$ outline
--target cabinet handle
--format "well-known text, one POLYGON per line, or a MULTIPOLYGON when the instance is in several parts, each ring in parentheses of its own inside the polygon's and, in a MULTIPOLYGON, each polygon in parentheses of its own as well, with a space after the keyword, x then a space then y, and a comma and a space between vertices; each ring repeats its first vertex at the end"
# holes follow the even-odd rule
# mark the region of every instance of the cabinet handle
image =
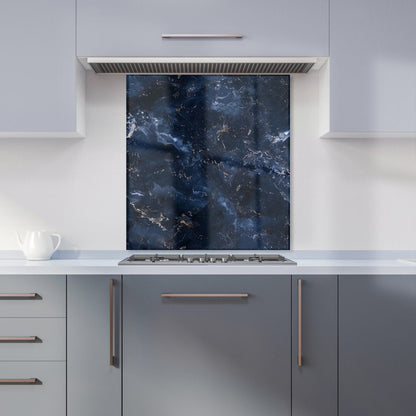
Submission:
POLYGON ((162 293, 160 298, 248 298, 248 293, 191 293, 162 293))
POLYGON ((298 358, 297 362, 299 367, 303 366, 302 365, 302 279, 298 279, 297 284, 298 282, 298 358))
POLYGON ((0 293, 0 299, 12 300, 13 299, 34 299, 39 298, 39 295, 36 293, 0 293))
POLYGON ((222 39, 220 38, 229 39, 239 39, 243 38, 243 34, 163 34, 161 35, 162 39, 192 39, 196 38, 201 39, 222 39))
POLYGON ((29 385, 42 384, 40 380, 36 378, 30 378, 28 379, 0 379, 0 385, 29 385))
POLYGON ((115 366, 114 347, 114 279, 110 279, 110 366, 115 366))
POLYGON ((29 342, 29 343, 38 341, 40 339, 36 336, 29 336, 27 337, 23 336, 20 336, 16 337, 0 337, 0 343, 17 342, 29 342))

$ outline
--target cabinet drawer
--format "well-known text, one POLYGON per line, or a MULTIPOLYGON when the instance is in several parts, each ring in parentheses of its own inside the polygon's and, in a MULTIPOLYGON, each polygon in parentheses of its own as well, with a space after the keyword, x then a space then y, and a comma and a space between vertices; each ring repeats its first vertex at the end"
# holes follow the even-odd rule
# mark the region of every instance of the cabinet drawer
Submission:
POLYGON ((247 0, 209 0, 178 0, 174 1, 158 0, 146 1, 124 0, 77 0, 77 56, 246 56, 328 56, 328 22, 329 0, 261 0, 254 2, 247 0), (161 34, 243 34, 243 39, 228 38, 194 39, 163 39, 161 34))
POLYGON ((36 416, 65 416, 66 408, 65 377, 65 363, 58 363, 44 362, 40 363, 26 362, 22 363, 16 362, 3 363, 0 363, 0 392, 1 414, 6 416, 21 416, 25 415, 36 416), (25 384, 4 384, 4 380, 25 380, 25 384), (36 384, 31 384, 27 383, 32 379, 36 379, 36 384))
POLYGON ((61 275, 41 276, 21 276, 9 275, 7 276, 0 276, 0 317, 66 317, 66 277, 61 275))
POLYGON ((0 361, 35 361, 39 360, 48 361, 65 361, 66 341, 66 322, 65 318, 0 318, 0 361))

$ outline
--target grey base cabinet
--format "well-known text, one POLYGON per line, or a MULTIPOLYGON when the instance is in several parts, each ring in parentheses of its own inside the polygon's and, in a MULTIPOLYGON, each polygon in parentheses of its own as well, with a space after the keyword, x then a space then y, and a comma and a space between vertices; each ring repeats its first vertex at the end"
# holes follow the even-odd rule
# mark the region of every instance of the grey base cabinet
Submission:
POLYGON ((231 415, 248 416, 291 416, 291 318, 291 276, 172 276, 124 276, 123 294, 123 412, 124 416, 144 415, 149 416, 167 415, 172 416, 227 416, 231 415))
MULTIPOLYGON (((415 327, 416 305, 416 276, 249 276, 187 275, 139 276, 67 276, 67 416, 195 416, 227 416, 235 414, 241 416, 414 416, 416 412, 413 375, 416 364, 416 334, 415 327), (114 282, 112 298, 110 294, 110 280, 114 282)), ((21 386, 8 386, 0 391, 21 392, 30 395, 50 388, 49 373, 33 371, 20 362, 17 366, 2 367, 2 373, 8 376, 28 378, 34 375, 42 380, 43 385, 21 386)))
POLYGON ((121 416, 121 377, 120 346, 121 276, 97 276, 89 275, 87 276, 68 276, 67 293, 68 312, 67 319, 67 382, 68 416, 121 416), (113 341, 113 355, 116 359, 112 366, 110 362, 111 337, 113 341), (114 280, 113 297, 110 297, 110 279, 114 280), (110 316, 111 306, 113 302, 113 314, 110 316))
POLYGON ((414 416, 416 412, 415 387, 416 351, 416 276, 385 276, 340 276, 339 291, 339 416, 390 416, 394 415, 407 416, 414 416))
POLYGON ((337 416, 337 352, 338 347, 337 332, 337 289, 338 281, 337 276, 293 276, 292 282, 292 416, 337 416), (301 319, 299 321, 299 311, 301 319), (301 341, 299 346, 299 336, 301 341))
POLYGON ((6 416, 20 416, 24 415, 43 416, 66 416, 66 275, 1 275, 0 280, 0 414, 6 416))

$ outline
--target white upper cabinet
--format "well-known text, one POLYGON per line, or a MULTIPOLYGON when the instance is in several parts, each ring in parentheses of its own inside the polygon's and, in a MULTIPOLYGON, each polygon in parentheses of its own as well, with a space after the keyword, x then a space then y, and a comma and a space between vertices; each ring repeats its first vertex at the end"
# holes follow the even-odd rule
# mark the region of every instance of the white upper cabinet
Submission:
POLYGON ((153 0, 149 1, 127 0, 77 0, 77 55, 81 57, 108 56, 186 56, 190 57, 199 56, 329 56, 329 0, 232 0, 153 0), (220 39, 163 39, 161 34, 243 34, 241 39, 226 38, 220 39))
POLYGON ((330 104, 329 137, 351 138, 356 137, 409 137, 416 136, 416 0, 331 0, 330 28, 330 104))
MULTIPOLYGON (((82 85, 77 83, 82 77, 83 70, 77 67, 75 48, 75 0, 15 0, 2 3, 0 17, 0 54, 1 58, 0 97, 0 137, 80 137, 82 132, 81 117, 77 117, 77 104, 82 98, 82 85)), ((78 112, 83 111, 79 105, 78 112)))

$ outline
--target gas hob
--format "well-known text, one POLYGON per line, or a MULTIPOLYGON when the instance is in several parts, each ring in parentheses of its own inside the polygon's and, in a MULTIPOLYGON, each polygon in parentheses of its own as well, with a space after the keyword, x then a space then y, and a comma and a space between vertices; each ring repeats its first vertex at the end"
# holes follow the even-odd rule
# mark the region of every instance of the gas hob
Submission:
POLYGON ((123 260, 118 265, 128 265, 177 264, 184 265, 207 264, 247 264, 257 265, 261 264, 272 265, 296 265, 297 263, 280 255, 266 254, 259 255, 255 254, 251 255, 237 254, 184 254, 173 255, 165 254, 161 255, 157 254, 145 255, 139 254, 135 254, 123 260))

